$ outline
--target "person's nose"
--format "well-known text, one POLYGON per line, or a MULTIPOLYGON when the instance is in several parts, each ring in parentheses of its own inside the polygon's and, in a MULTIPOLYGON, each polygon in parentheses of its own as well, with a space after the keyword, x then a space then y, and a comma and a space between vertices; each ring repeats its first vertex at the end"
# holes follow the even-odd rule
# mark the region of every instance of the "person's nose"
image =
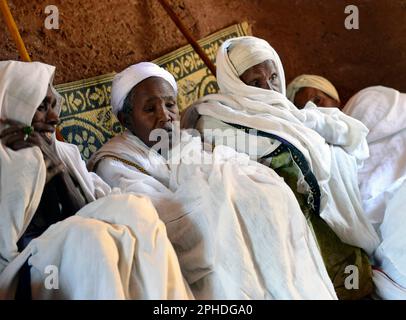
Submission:
POLYGON ((158 109, 159 111, 159 122, 162 124, 164 124, 171 121, 172 119, 170 115, 170 113, 165 104, 166 103, 161 103, 158 109))
POLYGON ((57 125, 59 122, 59 116, 56 110, 56 109, 51 107, 51 108, 48 109, 47 118, 47 123, 51 125, 57 125))

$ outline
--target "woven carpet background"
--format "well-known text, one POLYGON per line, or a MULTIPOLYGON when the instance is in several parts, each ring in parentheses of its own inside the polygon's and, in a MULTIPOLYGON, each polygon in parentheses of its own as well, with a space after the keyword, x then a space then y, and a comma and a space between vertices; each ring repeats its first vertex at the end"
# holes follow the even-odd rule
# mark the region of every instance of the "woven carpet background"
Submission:
MULTIPOLYGON (((88 160, 92 154, 113 136, 122 132, 122 127, 112 112, 110 102, 111 85, 115 72, 96 77, 58 85, 56 89, 63 97, 59 129, 65 141, 77 145, 84 160, 88 160)), ((198 99, 205 95, 218 92, 216 80, 204 63, 190 45, 186 45, 153 61, 174 75, 178 85, 178 106, 181 111, 198 99)), ((210 59, 214 64, 217 50, 226 39, 251 34, 248 23, 244 22, 226 28, 198 41, 210 59)))

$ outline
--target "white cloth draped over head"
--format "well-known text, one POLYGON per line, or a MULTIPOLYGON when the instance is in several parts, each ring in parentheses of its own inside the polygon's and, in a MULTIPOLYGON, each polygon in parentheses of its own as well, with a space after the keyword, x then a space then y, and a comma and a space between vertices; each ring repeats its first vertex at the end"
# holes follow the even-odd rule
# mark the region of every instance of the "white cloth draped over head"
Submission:
POLYGON ((323 77, 316 75, 310 75, 304 74, 297 77, 288 84, 286 91, 286 95, 288 99, 293 103, 297 92, 302 88, 307 87, 318 89, 337 101, 340 102, 339 94, 334 86, 330 81, 323 77))
POLYGON ((281 61, 276 51, 272 48, 268 42, 262 39, 250 36, 245 36, 226 40, 219 49, 216 59, 217 69, 217 79, 220 90, 223 93, 227 93, 234 92, 234 88, 240 84, 240 89, 242 90, 241 95, 248 93, 252 94, 253 90, 245 90, 246 85, 239 78, 246 70, 269 59, 273 61, 276 65, 278 77, 279 77, 282 91, 281 94, 285 96, 285 76, 281 61), (229 79, 233 79, 234 81, 230 83, 229 79))
POLYGON ((364 166, 359 170, 359 179, 361 195, 366 213, 372 222, 378 224, 382 222, 385 210, 385 199, 389 194, 393 193, 406 177, 406 94, 398 91, 394 89, 381 86, 374 86, 362 90, 356 94, 348 101, 343 110, 347 114, 362 122, 368 127, 369 131, 367 138, 370 151, 370 157, 364 162, 364 166))
MULTIPOLYGON (((89 204, 82 208, 76 215, 57 223, 48 228, 44 234, 33 240, 22 252, 18 252, 17 242, 26 230, 37 209, 44 189, 46 178, 46 168, 41 150, 37 146, 14 151, 0 143, 0 298, 13 299, 20 268, 27 259, 31 269, 32 299, 92 299, 147 298, 161 299, 172 298, 184 298, 188 296, 173 248, 166 236, 166 229, 158 217, 149 199, 132 195, 111 194, 111 188, 95 174, 88 172, 76 146, 57 141, 53 136, 56 152, 72 176, 79 184, 89 204), (45 279, 48 274, 45 268, 52 265, 59 269, 59 290, 49 290, 44 287, 45 279)), ((35 111, 45 97, 48 88, 52 83, 55 67, 40 63, 28 63, 13 61, 0 62, 0 114, 2 119, 10 119, 30 125, 35 111)))
MULTIPOLYGON (((371 255, 380 240, 372 226, 366 219, 362 210, 357 183, 357 161, 362 161, 368 157, 368 147, 366 141, 368 130, 361 122, 346 115, 336 108, 319 108, 310 101, 303 110, 299 110, 282 94, 273 90, 267 90, 246 85, 239 78, 235 68, 230 61, 227 49, 231 43, 238 42, 240 38, 226 40, 217 52, 217 81, 222 93, 204 96, 187 109, 182 119, 182 128, 196 128, 199 115, 204 121, 204 116, 210 117, 225 122, 241 125, 274 134, 290 142, 303 153, 318 181, 322 193, 321 204, 321 216, 344 242, 363 248, 371 255), (342 170, 343 165, 348 171, 342 170)), ((262 49, 263 40, 258 40, 262 49)), ((262 150, 258 150, 259 156, 263 155, 262 150)), ((283 69, 281 64, 277 63, 278 68, 283 69)), ((283 74, 283 70, 279 70, 279 74, 283 74)), ((205 125, 202 123, 203 134, 205 125)))
POLYGON ((116 116, 120 110, 121 111, 123 107, 124 101, 132 89, 138 84, 144 80, 151 77, 159 77, 164 79, 170 83, 174 90, 177 95, 177 88, 176 81, 172 74, 167 71, 159 66, 153 63, 149 62, 142 62, 130 66, 121 72, 116 75, 113 80, 111 94, 111 103, 113 112, 116 116))
POLYGON ((181 268, 196 298, 201 299, 337 299, 313 236, 291 190, 272 170, 248 159, 245 154, 239 154, 230 148, 222 147, 215 148, 212 154, 203 152, 200 137, 192 138, 183 131, 180 149, 172 149, 172 158, 167 161, 127 130, 124 134, 114 137, 94 155, 93 164, 98 163, 97 172, 112 186, 118 186, 124 190, 149 195, 161 218, 166 224, 168 235, 178 255, 181 268), (131 163, 136 164, 149 174, 144 173, 131 163), (126 161, 116 161, 112 156, 126 161))

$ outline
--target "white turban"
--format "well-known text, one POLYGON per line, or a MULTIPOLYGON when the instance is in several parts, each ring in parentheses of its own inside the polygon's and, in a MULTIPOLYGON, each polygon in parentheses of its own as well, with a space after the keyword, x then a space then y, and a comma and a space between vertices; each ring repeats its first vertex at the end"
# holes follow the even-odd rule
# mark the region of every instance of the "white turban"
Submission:
POLYGON ((169 72, 155 64, 150 62, 142 62, 131 66, 119 73, 114 77, 112 85, 111 98, 111 103, 113 112, 116 116, 120 110, 122 110, 125 98, 126 98, 132 89, 134 87, 141 82, 146 79, 152 77, 159 77, 164 79, 170 83, 174 90, 177 95, 177 87, 175 78, 169 72))
POLYGON ((37 109, 47 94, 48 87, 52 82, 54 75, 55 67, 43 63, 37 62, 1 61, 0 64, 0 118, 18 121, 27 125, 31 125, 32 119, 37 109))
POLYGON ((283 67, 280 59, 277 53, 268 42, 262 39, 250 36, 245 36, 226 40, 219 49, 216 57, 217 69, 217 80, 221 93, 229 93, 238 92, 244 94, 240 90, 244 88, 249 91, 253 91, 253 87, 243 86, 243 82, 239 78, 246 70, 258 64, 270 59, 275 63, 280 81, 281 85, 281 94, 285 95, 285 77, 283 67), (239 88, 236 90, 232 84, 236 84, 239 88))
POLYGON ((297 77, 287 86, 287 97, 290 101, 294 102, 295 96, 296 94, 301 88, 308 87, 314 88, 320 90, 332 98, 339 102, 340 102, 339 94, 336 89, 330 81, 320 76, 314 75, 308 75, 304 74, 297 77))

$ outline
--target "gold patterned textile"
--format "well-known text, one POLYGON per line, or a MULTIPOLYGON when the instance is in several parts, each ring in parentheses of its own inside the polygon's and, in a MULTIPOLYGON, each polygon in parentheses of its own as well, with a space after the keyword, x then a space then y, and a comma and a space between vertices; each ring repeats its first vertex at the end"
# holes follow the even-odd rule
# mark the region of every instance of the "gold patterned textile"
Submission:
MULTIPOLYGON (((87 161, 91 155, 114 135, 121 133, 123 129, 111 110, 110 100, 111 86, 114 73, 64 84, 57 85, 56 88, 63 98, 59 129, 65 141, 77 145, 84 160, 87 161)), ((173 74, 178 84, 178 105, 181 111, 201 97, 208 94, 218 92, 218 87, 215 78, 197 54, 190 45, 186 45, 153 61, 173 74)), ((215 62, 216 51, 226 39, 251 34, 248 23, 244 22, 226 28, 198 41, 211 61, 215 62)))

